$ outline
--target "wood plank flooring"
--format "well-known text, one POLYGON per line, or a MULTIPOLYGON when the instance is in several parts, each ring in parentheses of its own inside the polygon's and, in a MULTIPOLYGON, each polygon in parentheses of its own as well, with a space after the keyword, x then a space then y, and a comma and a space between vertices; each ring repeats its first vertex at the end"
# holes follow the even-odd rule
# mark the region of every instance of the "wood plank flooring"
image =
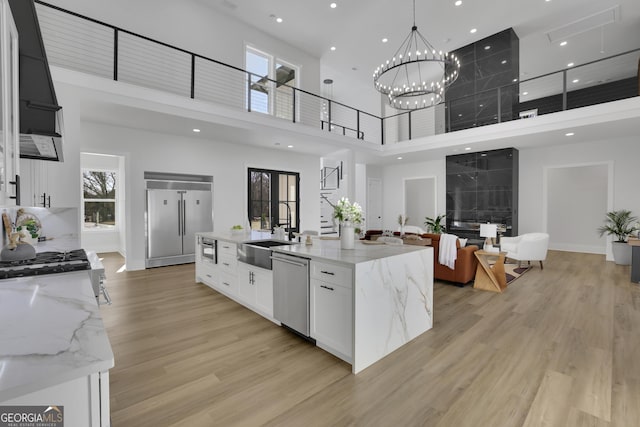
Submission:
POLYGON ((111 372, 111 411, 113 426, 433 426, 437 427, 552 426, 640 426, 640 285, 630 283, 630 267, 618 266, 598 255, 550 251, 543 271, 537 265, 499 294, 436 282, 434 289, 435 328, 354 377, 348 365, 194 280, 194 265, 186 265, 131 272, 118 272, 124 261, 118 254, 103 254, 113 305, 101 308, 115 356, 115 366, 111 372))

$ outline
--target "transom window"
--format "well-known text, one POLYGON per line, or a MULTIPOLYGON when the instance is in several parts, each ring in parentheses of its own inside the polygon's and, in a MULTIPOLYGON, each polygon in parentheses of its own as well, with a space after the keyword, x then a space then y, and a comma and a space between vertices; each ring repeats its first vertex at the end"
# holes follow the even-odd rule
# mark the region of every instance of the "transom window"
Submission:
POLYGON ((299 79, 299 68, 271 55, 251 47, 246 46, 246 70, 251 73, 250 78, 251 83, 247 98, 247 104, 252 111, 273 115, 277 117, 292 120, 293 116, 294 96, 292 87, 297 87, 299 79))

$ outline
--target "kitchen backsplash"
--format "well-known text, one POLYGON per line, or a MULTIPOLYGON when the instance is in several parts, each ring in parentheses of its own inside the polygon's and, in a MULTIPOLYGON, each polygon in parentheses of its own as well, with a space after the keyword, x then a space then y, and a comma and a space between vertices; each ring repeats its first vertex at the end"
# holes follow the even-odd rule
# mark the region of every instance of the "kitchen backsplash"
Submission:
POLYGON ((30 207, 1 207, 0 210, 3 215, 3 224, 2 228, 3 246, 8 243, 7 224, 4 220, 8 220, 10 229, 14 232, 18 225, 24 225, 26 221, 33 219, 38 229, 38 241, 35 245, 37 252, 48 251, 66 251, 80 248, 79 227, 79 215, 78 208, 52 208, 30 207))

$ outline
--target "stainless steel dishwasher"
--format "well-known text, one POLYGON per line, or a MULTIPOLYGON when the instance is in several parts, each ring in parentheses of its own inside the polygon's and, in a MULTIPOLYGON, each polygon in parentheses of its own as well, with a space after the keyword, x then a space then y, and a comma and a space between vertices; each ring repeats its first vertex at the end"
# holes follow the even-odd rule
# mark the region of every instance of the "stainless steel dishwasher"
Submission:
POLYGON ((283 326, 308 339, 310 334, 309 281, 309 259, 276 252, 272 252, 273 287, 274 291, 274 318, 279 321, 283 326))

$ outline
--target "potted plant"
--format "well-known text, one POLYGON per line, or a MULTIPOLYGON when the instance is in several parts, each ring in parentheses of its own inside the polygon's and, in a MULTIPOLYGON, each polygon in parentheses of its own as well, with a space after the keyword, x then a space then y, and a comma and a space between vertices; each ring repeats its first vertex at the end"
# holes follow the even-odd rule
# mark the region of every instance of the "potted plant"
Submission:
POLYGON ((612 242, 612 250, 615 263, 621 265, 629 265, 631 262, 631 248, 626 242, 627 238, 632 234, 638 230, 636 225, 637 217, 633 216, 630 210, 619 210, 606 213, 605 225, 598 228, 599 236, 608 235, 615 236, 616 240, 612 242))
POLYGON ((431 233, 438 234, 442 234, 446 229, 446 225, 442 222, 447 215, 443 214, 439 215, 435 218, 426 217, 424 224, 431 233))

